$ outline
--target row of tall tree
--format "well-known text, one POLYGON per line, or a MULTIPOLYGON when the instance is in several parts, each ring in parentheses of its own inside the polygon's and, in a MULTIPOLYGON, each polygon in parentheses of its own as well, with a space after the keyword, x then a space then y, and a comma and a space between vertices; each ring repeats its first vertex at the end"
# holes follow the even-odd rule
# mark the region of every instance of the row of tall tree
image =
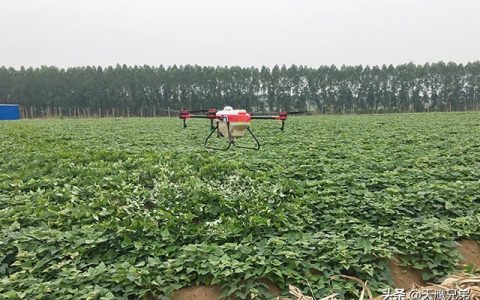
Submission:
POLYGON ((295 65, 269 68, 216 67, 189 65, 163 67, 117 65, 113 67, 76 67, 64 69, 45 66, 38 68, 12 68, 0 67, 0 103, 20 103, 24 117, 69 116, 159 116, 182 108, 195 109, 218 108, 229 105, 255 111, 306 110, 324 114, 339 113, 378 113, 480 110, 480 61, 463 64, 438 62, 433 64, 417 65, 412 63, 395 66, 324 66, 316 68, 295 65))

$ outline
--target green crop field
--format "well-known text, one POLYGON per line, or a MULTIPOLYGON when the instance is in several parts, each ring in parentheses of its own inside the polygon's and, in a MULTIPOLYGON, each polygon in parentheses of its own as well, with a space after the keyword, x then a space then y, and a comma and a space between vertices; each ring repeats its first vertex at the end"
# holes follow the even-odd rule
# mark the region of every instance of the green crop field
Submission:
POLYGON ((234 149, 227 152, 212 152, 201 147, 209 129, 208 121, 192 120, 188 129, 182 129, 180 120, 172 118, 75 119, 26 120, 0 123, 0 299, 147 299, 168 297, 173 291, 185 286, 219 284, 225 293, 245 298, 251 292, 266 297, 260 278, 269 279, 286 292, 290 283, 310 294, 309 284, 316 298, 339 292, 339 297, 349 297, 359 293, 356 283, 331 276, 343 274, 359 277, 377 293, 392 284, 387 264, 389 258, 398 257, 401 263, 426 270, 425 279, 433 281, 455 271, 459 261, 454 242, 460 239, 480 240, 480 113, 432 113, 368 116, 318 116, 289 118, 282 134, 276 122, 255 121, 251 127, 263 144, 260 151, 234 149))

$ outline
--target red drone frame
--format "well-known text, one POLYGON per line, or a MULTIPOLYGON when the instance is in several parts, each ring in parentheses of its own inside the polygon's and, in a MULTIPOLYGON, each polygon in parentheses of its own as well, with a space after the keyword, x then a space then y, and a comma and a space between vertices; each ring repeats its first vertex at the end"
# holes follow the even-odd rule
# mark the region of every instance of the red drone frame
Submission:
MULTIPOLYGON (((280 112, 276 115, 256 115, 252 113, 247 113, 246 110, 240 109, 234 109, 227 105, 223 110, 219 111, 212 109, 188 112, 190 111, 181 109, 179 116, 179 118, 183 120, 183 125, 186 129, 186 120, 190 118, 200 118, 209 119, 211 124, 211 131, 204 142, 204 146, 209 149, 220 150, 226 151, 233 145, 238 148, 243 148, 255 150, 260 150, 260 144, 258 140, 250 129, 250 124, 252 119, 267 120, 280 120, 282 124, 280 129, 284 132, 285 123, 287 116, 287 112, 284 111, 280 112), (226 137, 228 144, 226 148, 220 148, 209 146, 208 141, 215 132, 217 132, 217 137, 226 137), (255 147, 247 147, 235 144, 235 140, 244 136, 244 135, 248 131, 255 141, 256 145, 255 147), (196 112, 206 112, 206 115, 191 115, 196 112)), ((295 114, 304 113, 306 112, 292 112, 289 114, 295 114)))

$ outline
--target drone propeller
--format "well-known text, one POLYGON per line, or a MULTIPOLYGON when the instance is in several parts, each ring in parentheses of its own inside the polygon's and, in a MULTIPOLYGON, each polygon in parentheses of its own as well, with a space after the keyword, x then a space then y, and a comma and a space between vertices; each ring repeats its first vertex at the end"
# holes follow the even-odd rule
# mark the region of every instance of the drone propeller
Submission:
POLYGON ((188 111, 190 113, 206 113, 210 110, 207 109, 195 110, 183 110, 185 109, 180 110, 170 109, 171 110, 163 109, 159 109, 159 111, 169 112, 174 113, 180 113, 182 111, 188 111))
MULTIPOLYGON (((279 112, 252 112, 249 114, 253 115, 258 116, 274 116, 279 115, 279 112)), ((295 111, 289 112, 291 111, 286 111, 287 114, 290 115, 306 114, 311 113, 308 111, 295 111)))
POLYGON ((157 109, 157 111, 165 112, 167 113, 178 114, 182 111, 179 110, 171 109, 157 109))
POLYGON ((290 115, 303 114, 307 114, 310 112, 306 111, 294 111, 292 112, 286 112, 290 115))
POLYGON ((188 112, 190 113, 207 113, 210 111, 207 109, 200 109, 198 110, 192 110, 188 112))

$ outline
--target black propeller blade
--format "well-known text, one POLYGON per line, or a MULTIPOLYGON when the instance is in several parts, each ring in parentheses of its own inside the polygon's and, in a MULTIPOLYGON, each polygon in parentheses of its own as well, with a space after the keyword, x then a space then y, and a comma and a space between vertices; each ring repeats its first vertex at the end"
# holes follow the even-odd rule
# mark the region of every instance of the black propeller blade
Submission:
POLYGON ((156 109, 159 111, 168 112, 175 113, 179 113, 180 111, 181 110, 169 109, 171 110, 163 109, 156 109))
MULTIPOLYGON (((279 112, 252 112, 251 115, 261 116, 266 115, 272 115, 274 116, 279 114, 279 112)), ((287 115, 307 114, 311 112, 308 111, 293 111, 291 112, 287 111, 287 115)))
MULTIPOLYGON (((188 113, 207 113, 208 111, 208 109, 194 110, 188 110, 187 108, 188 113)), ((171 110, 163 109, 158 109, 159 111, 175 113, 179 113, 183 110, 169 109, 171 110)))
POLYGON ((306 111, 294 111, 292 112, 287 112, 288 115, 305 114, 307 114, 310 112, 306 111))
POLYGON ((201 109, 199 110, 194 110, 188 112, 190 113, 206 113, 210 110, 206 109, 201 109))

